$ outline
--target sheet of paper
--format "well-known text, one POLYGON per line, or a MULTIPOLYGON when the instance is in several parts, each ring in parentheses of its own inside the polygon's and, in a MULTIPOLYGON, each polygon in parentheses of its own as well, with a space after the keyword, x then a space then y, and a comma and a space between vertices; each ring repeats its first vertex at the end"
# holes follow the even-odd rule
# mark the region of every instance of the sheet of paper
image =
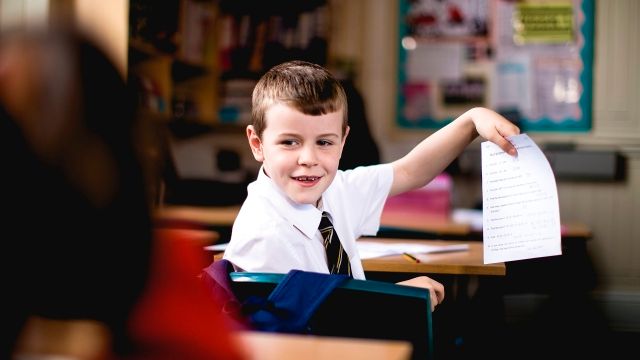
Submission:
POLYGON ((398 255, 403 253, 416 254, 421 254, 441 252, 461 251, 465 251, 469 249, 468 244, 435 245, 431 245, 411 243, 396 243, 398 242, 390 243, 371 242, 359 240, 357 243, 359 253, 362 260, 366 259, 386 256, 391 255, 398 255))
POLYGON ((484 264, 557 255, 561 255, 561 229, 557 191, 554 175, 546 157, 532 139, 525 134, 522 134, 508 138, 519 152, 516 158, 505 153, 496 145, 490 142, 481 143, 482 167, 483 219, 484 264))
POLYGON ((228 243, 221 243, 219 244, 209 245, 204 247, 205 250, 212 251, 225 251, 227 246, 228 246, 228 243))

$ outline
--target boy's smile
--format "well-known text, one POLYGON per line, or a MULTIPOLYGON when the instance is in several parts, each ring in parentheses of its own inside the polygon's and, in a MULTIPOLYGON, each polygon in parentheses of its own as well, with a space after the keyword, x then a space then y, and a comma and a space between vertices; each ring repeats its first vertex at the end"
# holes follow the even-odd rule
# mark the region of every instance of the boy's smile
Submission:
POLYGON ((251 125, 247 127, 247 134, 254 157, 263 164, 265 172, 286 195, 293 201, 300 204, 311 204, 315 206, 336 175, 343 147, 348 131, 342 137, 342 110, 322 115, 307 115, 289 106, 278 103, 269 108, 266 112, 266 127, 260 139, 251 125))

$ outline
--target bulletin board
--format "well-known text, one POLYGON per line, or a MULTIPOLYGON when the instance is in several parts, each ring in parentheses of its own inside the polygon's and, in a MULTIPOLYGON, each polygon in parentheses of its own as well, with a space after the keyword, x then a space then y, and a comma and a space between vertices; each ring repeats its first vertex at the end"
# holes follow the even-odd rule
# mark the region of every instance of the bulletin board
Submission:
POLYGON ((480 106, 494 109, 519 125, 523 131, 584 132, 591 130, 592 106, 592 79, 594 16, 594 0, 548 0, 542 1, 488 0, 399 0, 399 58, 397 124, 399 128, 434 129, 442 127, 470 108, 480 106))

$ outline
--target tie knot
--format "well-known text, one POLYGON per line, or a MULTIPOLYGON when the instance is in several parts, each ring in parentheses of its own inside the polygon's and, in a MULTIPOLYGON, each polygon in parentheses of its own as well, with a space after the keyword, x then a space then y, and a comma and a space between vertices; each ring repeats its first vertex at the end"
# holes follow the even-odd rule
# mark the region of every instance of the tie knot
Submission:
POLYGON ((322 230, 333 226, 333 225, 329 217, 327 212, 323 212, 322 215, 321 220, 319 226, 319 228, 322 232, 322 230))

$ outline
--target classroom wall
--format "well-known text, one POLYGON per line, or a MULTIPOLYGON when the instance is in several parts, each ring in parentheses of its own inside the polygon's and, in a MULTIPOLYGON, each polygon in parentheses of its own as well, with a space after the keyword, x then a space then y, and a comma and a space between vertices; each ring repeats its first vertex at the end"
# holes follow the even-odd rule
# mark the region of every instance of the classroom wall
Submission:
MULTIPOLYGON (((594 236, 587 246, 597 269, 600 282, 594 298, 602 304, 610 318, 610 323, 616 328, 640 331, 640 125, 640 41, 640 24, 636 21, 640 16, 640 1, 634 0, 596 1, 596 25, 594 71, 594 108, 593 128, 592 132, 570 135, 546 134, 529 134, 539 143, 547 141, 574 141, 579 147, 618 150, 627 157, 627 180, 621 183, 559 182, 558 187, 562 221, 582 222, 591 226, 594 236)), ((396 91, 397 1, 379 0, 352 0, 347 2, 332 0, 334 21, 339 22, 333 28, 330 52, 333 56, 353 58, 359 66, 358 85, 364 95, 373 133, 381 148, 383 160, 390 161, 404 154, 429 133, 422 131, 400 131, 394 127, 396 91)), ((480 191, 479 183, 467 184, 468 189, 458 189, 456 200, 464 205, 480 191)))

